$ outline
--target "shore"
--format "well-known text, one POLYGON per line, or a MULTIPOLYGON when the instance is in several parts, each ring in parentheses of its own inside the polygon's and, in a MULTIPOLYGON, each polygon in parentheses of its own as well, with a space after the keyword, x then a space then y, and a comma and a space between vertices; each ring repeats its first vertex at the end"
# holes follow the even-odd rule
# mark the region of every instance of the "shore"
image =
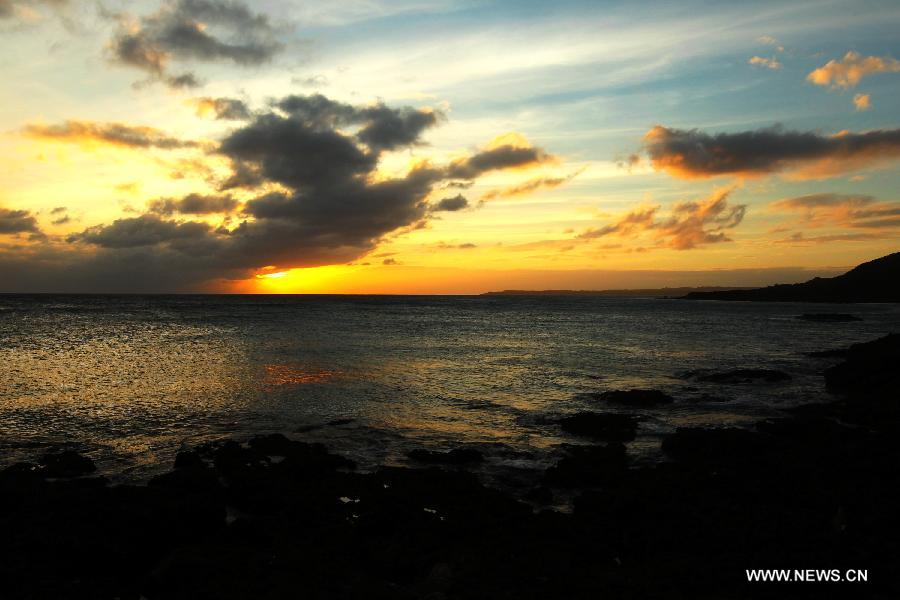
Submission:
MULTIPOLYGON (((891 335, 873 342, 819 353, 835 363, 823 373, 832 395, 746 429, 679 429, 662 442, 667 461, 645 466, 631 466, 625 445, 641 425, 627 410, 646 402, 665 403, 664 393, 623 392, 605 399, 621 406, 617 413, 585 413, 560 421, 560 427, 592 442, 570 447, 566 456, 547 470, 542 484, 520 498, 485 486, 466 468, 482 457, 465 449, 445 454, 423 451, 413 456, 424 468, 384 467, 372 473, 356 473, 352 462, 320 446, 273 435, 207 445, 178 454, 173 470, 142 486, 114 485, 95 475, 91 460, 71 452, 45 455, 39 462, 14 465, 0 472, 0 527, 4 533, 0 563, 0 598, 194 598, 621 598, 900 597, 895 568, 900 558, 897 479, 900 464, 897 360, 900 356, 900 335, 891 335), (747 569, 866 570, 868 582, 748 583, 747 569), (571 514, 547 509, 560 494, 575 497, 571 514)), ((744 373, 733 376, 770 377, 774 374, 744 373)))

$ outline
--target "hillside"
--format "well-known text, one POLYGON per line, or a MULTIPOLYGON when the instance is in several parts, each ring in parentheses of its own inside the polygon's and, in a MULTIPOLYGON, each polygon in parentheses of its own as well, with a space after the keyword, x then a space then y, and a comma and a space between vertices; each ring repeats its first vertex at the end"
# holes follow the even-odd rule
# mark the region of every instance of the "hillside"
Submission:
POLYGON ((701 292, 688 293, 684 298, 694 300, 770 301, 831 302, 835 303, 856 302, 900 302, 900 251, 859 265, 846 273, 832 278, 814 278, 804 283, 775 285, 759 289, 701 292))

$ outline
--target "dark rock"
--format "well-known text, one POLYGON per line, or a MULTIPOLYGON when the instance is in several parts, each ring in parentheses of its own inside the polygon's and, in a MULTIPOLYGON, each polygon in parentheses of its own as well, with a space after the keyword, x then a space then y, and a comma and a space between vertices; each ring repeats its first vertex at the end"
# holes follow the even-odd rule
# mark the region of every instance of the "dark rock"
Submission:
POLYGON ((790 375, 781 371, 766 369, 742 368, 704 375, 697 376, 697 379, 705 382, 727 384, 741 384, 761 382, 770 383, 775 383, 787 381, 791 379, 790 375))
POLYGON ((580 412, 559 420, 562 430, 572 434, 593 437, 604 441, 617 442, 627 442, 635 439, 638 419, 630 415, 610 413, 580 412))
POLYGON ((179 451, 176 455, 174 463, 174 469, 182 469, 201 468, 205 466, 205 464, 202 458, 198 452, 190 450, 185 451, 179 451))
POLYGON ((251 439, 248 444, 251 448, 263 454, 271 456, 289 456, 295 452, 295 448, 294 443, 282 434, 274 433, 272 434, 257 436, 251 439))
POLYGON ((547 469, 545 473, 545 482, 550 485, 563 487, 593 486, 610 482, 623 476, 627 468, 627 457, 625 445, 618 443, 611 443, 606 445, 582 446, 570 446, 566 448, 566 456, 559 460, 557 464, 547 469))
POLYGON ((679 461, 701 463, 731 463, 740 464, 756 461, 762 458, 767 449, 765 442, 760 435, 746 430, 734 428, 706 429, 702 428, 678 428, 675 432, 664 439, 661 446, 663 451, 669 456, 679 461))
POLYGON ((897 391, 900 387, 900 334, 891 334, 870 342, 852 345, 846 350, 844 362, 829 368, 825 372, 826 385, 831 390, 858 396, 882 395, 884 401, 896 400, 897 391))
POLYGON ((828 323, 851 322, 862 321, 863 319, 855 315, 844 313, 805 313, 796 317, 797 319, 815 322, 828 323))
POLYGON ((650 407, 672 403, 675 400, 669 395, 657 390, 633 389, 629 390, 618 390, 603 392, 592 396, 595 398, 608 403, 638 408, 650 407))
POLYGON ((203 466, 193 466, 191 467, 182 467, 170 472, 153 477, 148 484, 152 486, 173 489, 190 492, 215 494, 221 491, 221 486, 214 470, 203 466))
POLYGON ((453 449, 448 452, 441 452, 422 449, 414 449, 406 454, 412 460, 419 462, 431 464, 435 464, 458 465, 481 462, 485 459, 479 450, 468 448, 453 449))
POLYGON ((89 474, 97 470, 94 463, 91 459, 71 450, 67 450, 59 453, 47 453, 38 460, 43 469, 43 474, 47 477, 57 478, 76 477, 89 474))

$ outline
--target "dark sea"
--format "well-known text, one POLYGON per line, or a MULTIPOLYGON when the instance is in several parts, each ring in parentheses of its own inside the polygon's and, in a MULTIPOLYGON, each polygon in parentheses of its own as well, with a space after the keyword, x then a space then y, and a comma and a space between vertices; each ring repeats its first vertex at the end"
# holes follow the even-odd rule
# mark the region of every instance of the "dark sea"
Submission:
POLYGON ((653 388, 674 396, 675 404, 636 411, 645 418, 629 451, 637 462, 659 460, 659 437, 679 426, 746 426, 793 406, 818 401, 826 394, 820 372, 835 360, 808 358, 804 352, 840 347, 900 330, 900 309, 895 305, 816 305, 562 296, 409 297, 399 296, 28 296, 0 295, 0 462, 32 459, 49 449, 70 448, 90 454, 102 472, 116 481, 141 480, 168 468, 179 448, 229 437, 243 439, 262 432, 282 432, 296 439, 321 442, 357 461, 364 470, 380 464, 408 464, 404 454, 413 448, 448 449, 463 446, 479 448, 488 458, 479 469, 484 479, 502 486, 524 485, 559 455, 561 444, 585 442, 560 432, 558 418, 580 410, 623 411, 600 403, 589 394, 614 389, 653 388), (788 383, 716 384, 699 382, 694 375, 744 367, 776 369, 792 375, 788 383), (820 324, 796 318, 811 312, 853 313, 862 321, 820 324))

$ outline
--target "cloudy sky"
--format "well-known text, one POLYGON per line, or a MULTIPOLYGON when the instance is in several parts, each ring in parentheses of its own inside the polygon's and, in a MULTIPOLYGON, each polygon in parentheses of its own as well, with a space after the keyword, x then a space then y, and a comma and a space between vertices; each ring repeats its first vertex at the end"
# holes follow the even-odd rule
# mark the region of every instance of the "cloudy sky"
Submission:
POLYGON ((503 288, 608 288, 686 285, 761 285, 827 275, 900 248, 900 3, 886 2, 570 2, 410 0, 279 1, 203 0, 0 0, 0 158, 0 291, 165 292, 173 291, 470 293, 503 288))

